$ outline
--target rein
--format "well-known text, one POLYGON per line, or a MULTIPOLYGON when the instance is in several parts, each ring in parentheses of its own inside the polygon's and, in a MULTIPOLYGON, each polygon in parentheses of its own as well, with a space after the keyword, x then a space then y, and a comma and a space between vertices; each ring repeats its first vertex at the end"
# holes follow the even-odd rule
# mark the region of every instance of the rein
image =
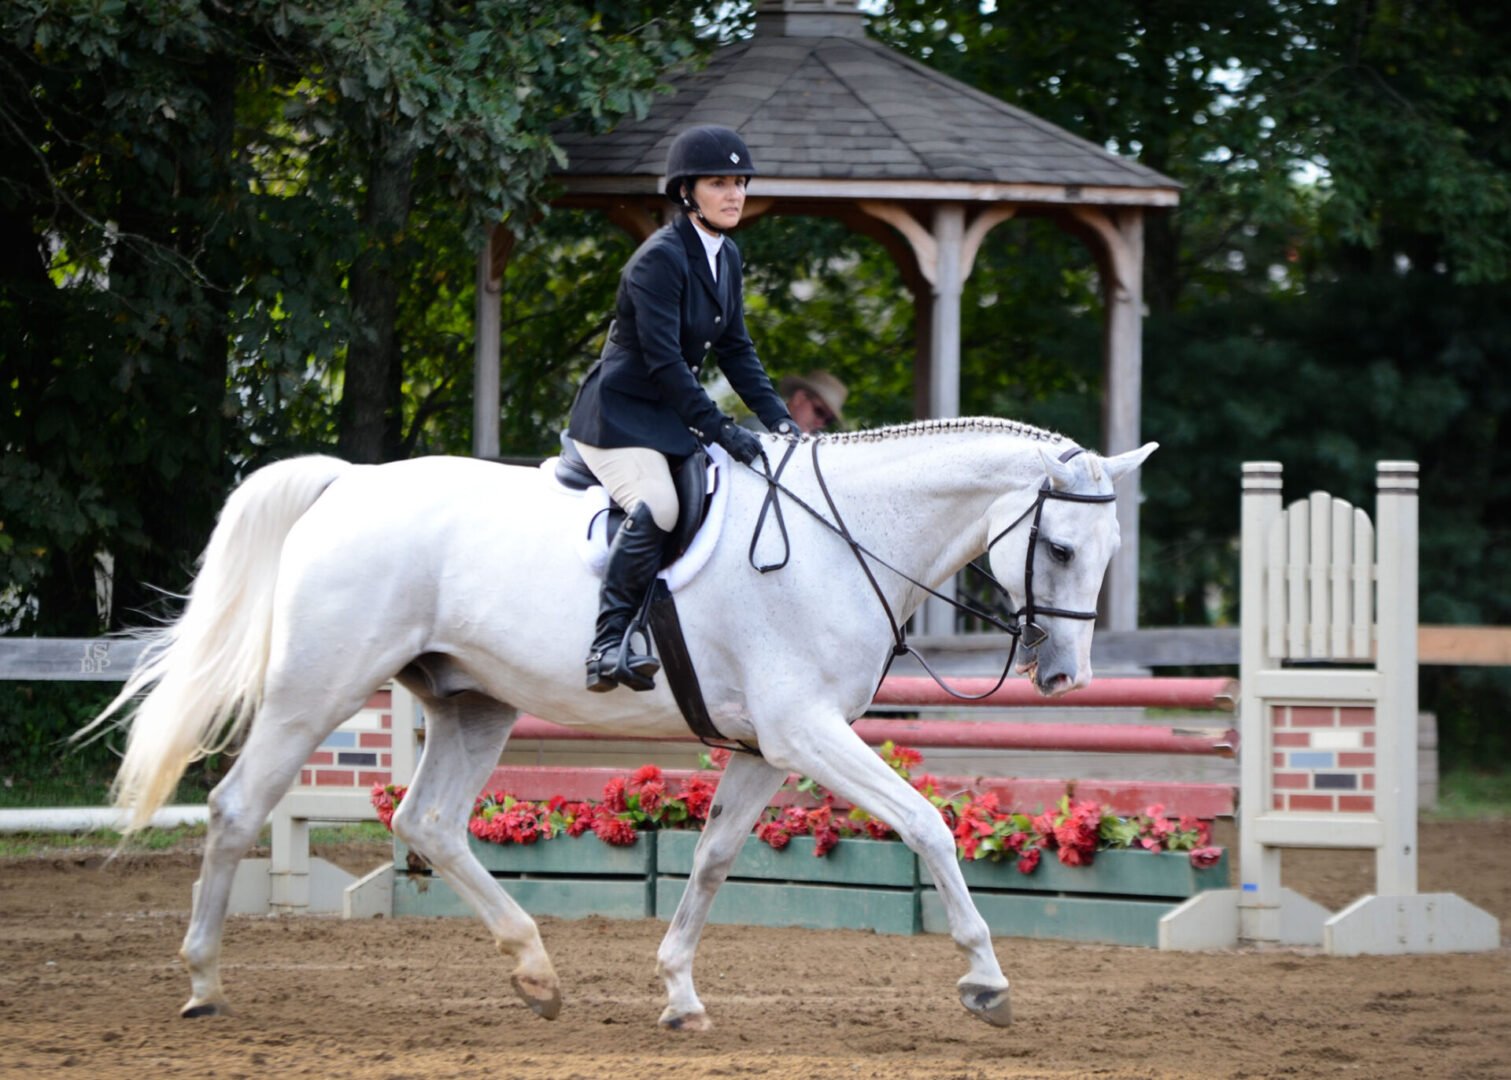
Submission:
MULTIPOLYGON (((1111 503, 1116 494, 1085 494, 1055 491, 1046 477, 1032 505, 988 541, 985 554, 1032 515, 1025 566, 1025 602, 1018 610, 1008 612, 1009 623, 991 613, 939 592, 905 573, 857 541, 849 530, 829 490, 819 464, 819 440, 814 439, 811 454, 815 478, 833 517, 833 522, 781 483, 781 476, 800 442, 791 440, 774 473, 763 449, 761 459, 768 490, 753 532, 749 552, 750 565, 763 574, 786 566, 791 549, 777 493, 784 494, 822 525, 840 537, 850 547, 887 616, 895 642, 882 673, 883 680, 897 656, 911 655, 938 685, 957 700, 980 700, 998 691, 1010 673, 1020 641, 1026 649, 1036 649, 1049 635, 1036 619, 1040 616, 1093 620, 1098 614, 1094 611, 1080 611, 1037 605, 1033 594, 1033 570, 1044 503, 1050 499, 1088 503, 1111 503), (1013 640, 1002 672, 993 687, 980 694, 965 694, 952 689, 907 639, 905 628, 897 619, 867 560, 876 562, 921 590, 1009 634, 1013 640), (779 563, 757 565, 754 552, 769 510, 773 510, 785 550, 779 563)), ((975 559, 970 564, 1011 604, 1011 592, 975 559)), ((1085 452, 1082 447, 1071 447, 1058 458, 1064 463, 1085 452)))

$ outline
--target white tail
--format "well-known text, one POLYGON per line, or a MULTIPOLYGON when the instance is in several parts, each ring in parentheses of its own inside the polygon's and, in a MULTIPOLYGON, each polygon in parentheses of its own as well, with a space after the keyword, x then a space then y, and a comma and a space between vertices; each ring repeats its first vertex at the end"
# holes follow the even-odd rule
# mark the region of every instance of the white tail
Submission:
POLYGON ((270 644, 273 599, 283 543, 289 531, 329 485, 351 465, 332 457, 306 456, 266 466, 249 477, 228 498, 204 554, 181 618, 153 635, 137 667, 119 695, 76 738, 97 727, 147 688, 152 688, 130 716, 127 749, 111 790, 116 805, 131 812, 127 832, 144 827, 172 794, 185 769, 193 761, 238 741, 260 704, 270 644))

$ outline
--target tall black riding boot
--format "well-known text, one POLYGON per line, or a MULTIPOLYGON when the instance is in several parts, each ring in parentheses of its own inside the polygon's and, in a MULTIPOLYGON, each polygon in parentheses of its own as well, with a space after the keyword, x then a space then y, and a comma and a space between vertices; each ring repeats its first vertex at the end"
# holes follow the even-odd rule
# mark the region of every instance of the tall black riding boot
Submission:
POLYGON ((629 627, 660 567, 663 550, 668 534, 657 527, 648 506, 643 502, 624 519, 611 545, 602 580, 595 638, 586 659, 586 689, 605 693, 621 683, 638 692, 654 688, 653 677, 661 667, 655 657, 631 652, 629 627))

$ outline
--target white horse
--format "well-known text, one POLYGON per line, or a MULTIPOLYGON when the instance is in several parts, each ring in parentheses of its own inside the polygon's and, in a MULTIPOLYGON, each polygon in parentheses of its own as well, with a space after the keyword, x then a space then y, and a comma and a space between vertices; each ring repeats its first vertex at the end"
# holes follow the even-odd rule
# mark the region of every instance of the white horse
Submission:
MULTIPOLYGON (((559 982, 534 922, 469 853, 466 820, 521 711, 626 739, 686 732, 664 677, 648 692, 585 693, 582 659, 592 633, 598 584, 577 550, 587 512, 541 471, 461 458, 429 458, 365 467, 315 455, 274 464, 250 476, 227 500, 180 619, 164 629, 115 703, 94 724, 149 687, 134 712, 115 796, 139 827, 168 798, 189 761, 216 748, 242 743, 235 765, 213 792, 199 891, 181 953, 193 983, 183 1016, 215 1015, 227 1007, 217 962, 234 868, 310 753, 383 682, 395 677, 420 697, 428 720, 423 755, 392 829, 440 872, 489 927, 500 951, 515 959, 514 990, 540 1015, 552 1019, 560 1008, 559 982)), ((725 736, 759 747, 760 755, 735 754, 721 778, 688 885, 657 955, 668 998, 660 1023, 678 1031, 710 1026, 691 979, 694 951, 714 897, 762 810, 790 772, 802 773, 892 826, 928 866, 969 969, 956 985, 965 1008, 994 1025, 1010 1022, 1008 984, 964 883, 950 832, 933 806, 894 773, 847 725, 866 710, 888 658, 891 630, 883 604, 845 541, 782 495, 792 555, 786 568, 763 575, 752 569, 746 546, 769 486, 759 471, 725 464, 722 482, 731 485, 721 545, 677 595, 681 620, 710 713, 725 736)), ((899 621, 953 574, 989 548, 990 568, 1020 604, 1030 563, 1046 638, 1020 665, 1046 695, 1081 687, 1090 681, 1091 612, 1119 534, 1111 499, 1114 480, 1139 466, 1156 444, 1110 458, 1080 452, 1059 435, 997 419, 962 419, 836 435, 804 440, 782 480, 813 508, 829 506, 815 478, 815 461, 853 537, 909 579, 872 562, 876 585, 899 621), (1039 544, 1031 551, 1028 528, 1008 527, 1037 510, 1039 544)), ((768 437, 766 451, 775 461, 790 444, 768 437)), ((769 520, 762 544, 780 544, 769 520)))

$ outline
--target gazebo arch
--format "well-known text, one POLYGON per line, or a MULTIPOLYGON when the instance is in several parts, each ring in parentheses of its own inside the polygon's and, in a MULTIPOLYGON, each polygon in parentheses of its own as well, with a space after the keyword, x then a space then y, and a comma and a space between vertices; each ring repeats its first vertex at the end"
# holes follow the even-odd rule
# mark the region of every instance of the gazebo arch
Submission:
MULTIPOLYGON (((917 347, 914 396, 917 417, 947 417, 959 414, 961 296, 979 247, 991 228, 1017 215, 1046 217, 1088 243, 1102 272, 1104 304, 1102 443, 1108 453, 1121 453, 1140 444, 1143 214, 1178 203, 1178 183, 869 40, 857 0, 758 0, 755 36, 716 51, 705 68, 669 80, 676 93, 659 101, 646 116, 599 137, 569 132, 557 137, 570 162, 556 177, 565 191, 554 205, 597 209, 640 240, 662 224, 661 172, 671 138, 693 123, 719 123, 740 132, 762 172, 747 202, 746 222, 768 213, 833 217, 882 243, 897 262, 914 300, 917 347)), ((501 227, 480 257, 474 453, 498 453, 498 290, 513 237, 501 227)), ((1137 627, 1138 500, 1136 475, 1121 482, 1117 507, 1124 542, 1107 575, 1101 621, 1112 630, 1137 627)), ((936 600, 924 612, 924 633, 949 633, 953 613, 936 600)))

